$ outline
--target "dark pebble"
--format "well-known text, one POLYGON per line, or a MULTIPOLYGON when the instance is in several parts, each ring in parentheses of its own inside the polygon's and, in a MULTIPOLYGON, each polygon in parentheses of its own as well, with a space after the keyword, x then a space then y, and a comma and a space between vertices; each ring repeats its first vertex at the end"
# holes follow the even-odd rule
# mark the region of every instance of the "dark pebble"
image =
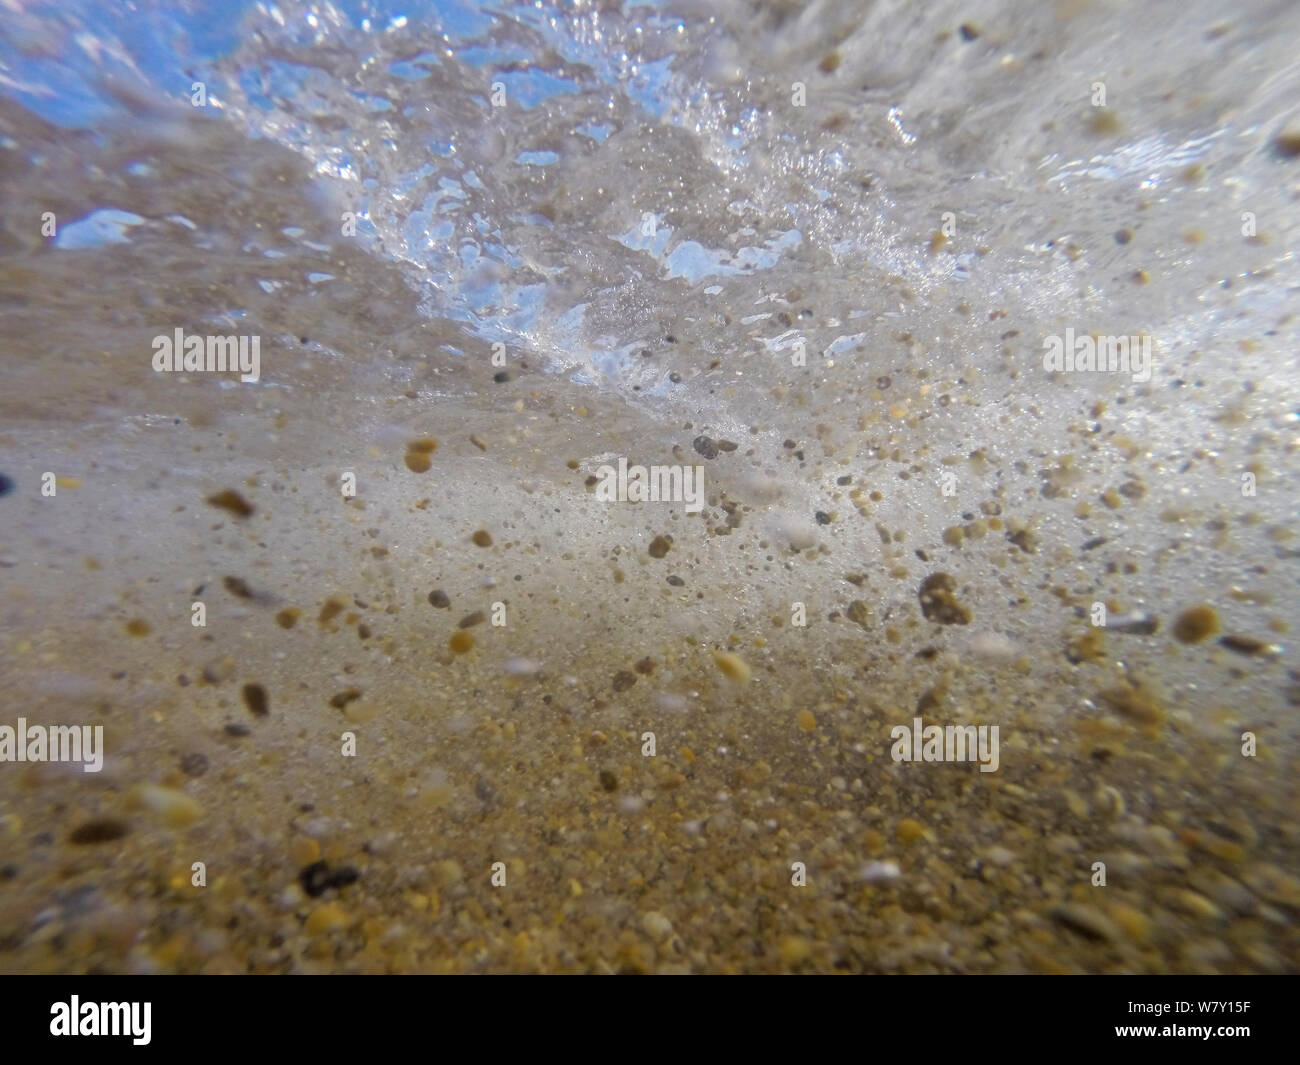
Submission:
POLYGON ((429 593, 428 600, 432 606, 442 609, 450 607, 450 599, 440 588, 429 593))
POLYGON ((13 490, 15 486, 13 480, 6 475, 0 473, 0 497, 7 495, 13 490))
POLYGON ((251 683, 243 686, 242 692, 245 703, 250 712, 256 717, 264 717, 269 715, 268 697, 263 685, 251 683))
POLYGON ((95 844, 120 839, 128 833, 128 826, 120 820, 105 817, 90 820, 74 830, 69 837, 72 843, 80 845, 95 844))
POLYGON ((245 725, 237 723, 229 723, 224 726, 224 730, 227 735, 234 737, 246 737, 251 735, 251 730, 245 725))
POLYGON ((251 600, 254 596, 252 591, 248 584, 241 578, 233 576, 228 576, 223 579, 223 583, 226 589, 232 594, 238 597, 251 600))
POLYGON ((209 769, 209 761, 205 754, 198 752, 193 752, 182 756, 180 766, 183 772, 190 776, 195 777, 203 775, 209 769))
POLYGON ((608 792, 612 792, 616 790, 618 785, 616 776, 612 771, 606 770, 602 770, 599 776, 600 783, 603 789, 608 792))
POLYGON ((693 442, 693 447, 695 451, 705 458, 710 460, 716 458, 719 450, 717 445, 712 439, 704 435, 696 437, 693 442))
POLYGON ((227 489, 206 498, 208 504, 218 508, 226 510, 238 518, 249 518, 254 512, 255 508, 242 495, 231 489, 227 489))
POLYGON ((1271 649, 1271 645, 1252 637, 1234 634, 1226 634, 1218 640, 1219 644, 1227 649, 1246 656, 1259 656, 1267 654, 1271 649))
POLYGON ((312 897, 318 897, 331 888, 340 888, 356 882, 360 878, 360 874, 354 867, 346 866, 332 871, 326 861, 318 861, 303 868, 299 873, 299 879, 306 893, 312 897))

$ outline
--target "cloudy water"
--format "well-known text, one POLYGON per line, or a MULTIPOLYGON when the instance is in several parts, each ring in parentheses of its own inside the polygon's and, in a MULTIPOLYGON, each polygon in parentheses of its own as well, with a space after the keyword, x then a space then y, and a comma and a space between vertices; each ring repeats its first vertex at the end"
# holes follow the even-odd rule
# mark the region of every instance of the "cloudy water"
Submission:
POLYGON ((1300 968, 1296 734, 1299 462, 1300 10, 1290 3, 1055 2, 127 3, 0 0, 0 679, 0 969, 27 972, 1277 972, 1300 968))

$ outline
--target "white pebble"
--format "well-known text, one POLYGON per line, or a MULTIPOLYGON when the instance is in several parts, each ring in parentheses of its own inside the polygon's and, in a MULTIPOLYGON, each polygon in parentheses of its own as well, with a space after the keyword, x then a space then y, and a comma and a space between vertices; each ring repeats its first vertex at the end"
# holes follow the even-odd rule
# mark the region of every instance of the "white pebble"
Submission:
POLYGON ((866 882, 877 882, 897 879, 901 874, 900 867, 894 861, 871 861, 862 866, 857 876, 860 880, 866 882))

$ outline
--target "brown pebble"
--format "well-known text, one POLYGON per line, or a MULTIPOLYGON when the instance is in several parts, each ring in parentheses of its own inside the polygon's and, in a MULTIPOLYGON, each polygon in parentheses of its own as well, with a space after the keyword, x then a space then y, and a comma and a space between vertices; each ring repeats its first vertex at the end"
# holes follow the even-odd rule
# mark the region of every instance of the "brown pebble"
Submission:
POLYGON ((148 635, 152 628, 146 620, 136 618, 127 622, 125 627, 128 634, 134 637, 142 637, 148 635))
POLYGON ((335 598, 331 597, 325 601, 318 616, 318 622, 322 624, 328 623, 340 614, 344 609, 346 604, 335 598))
POLYGON ((1163 712, 1154 696, 1146 690, 1132 686, 1122 686, 1109 689, 1099 694, 1101 700, 1122 715, 1148 725, 1158 725, 1163 719, 1163 712))
POLYGON ((261 684, 251 683, 243 686, 242 693, 245 704, 251 713, 256 717, 264 717, 269 715, 269 700, 265 689, 261 684))
POLYGON ((613 691, 622 692, 631 688, 636 682, 636 675, 630 671, 624 670, 620 670, 614 674, 612 682, 613 691))
POLYGON ((431 459, 427 453, 408 450, 404 456, 404 462, 408 469, 416 473, 426 473, 431 467, 431 459))
POLYGON ((483 623, 486 619, 485 614, 481 611, 476 611, 462 618, 458 624, 458 628, 466 629, 483 623))
POLYGON ((463 654, 468 652, 474 647, 475 641, 473 635, 465 630, 458 630, 449 638, 449 647, 452 652, 458 654, 463 654))
POLYGON ((436 608, 444 609, 450 607, 450 599, 441 589, 437 589, 430 592, 428 596, 429 603, 436 608))
POLYGON ((481 529, 475 532, 471 538, 472 542, 477 546, 484 548, 492 546, 493 542, 491 534, 487 530, 481 529))
POLYGON ((1093 135, 1098 137, 1113 136, 1121 130, 1121 124, 1115 112, 1106 108, 1097 108, 1087 124, 1088 131, 1093 135))
POLYGON ((1100 911, 1092 907, 1080 904, 1063 904, 1053 907, 1049 912, 1051 917, 1056 921, 1072 931, 1092 940, 1113 942, 1121 939, 1121 933, 1117 926, 1100 911))
POLYGON ((1227 634, 1220 638, 1218 644, 1236 653, 1248 656, 1263 656, 1268 654, 1275 653, 1275 646, 1250 636, 1235 634, 1227 634))
POLYGON ((1179 642, 1190 644, 1199 643, 1219 630, 1219 622, 1217 614, 1213 607, 1203 604, 1182 612, 1175 621, 1171 632, 1179 642))
POLYGON ((953 594, 956 588, 956 582, 948 573, 938 572, 926 578, 918 592, 918 596, 923 614, 926 619, 941 624, 968 624, 972 616, 970 610, 958 602, 953 594))
POLYGON ((1291 159, 1300 158, 1300 122, 1295 122, 1283 128, 1276 136, 1273 143, 1275 150, 1280 157, 1291 159))
POLYGON ((207 683, 217 685, 231 679, 234 675, 237 664, 232 656, 224 656, 223 658, 209 662, 202 669, 203 680, 207 683))
POLYGON ((296 624, 301 614, 301 609, 291 607, 284 609, 277 613, 276 617, 276 621, 279 626, 285 629, 292 629, 296 624))
POLYGON ((350 687, 330 697, 330 705, 337 709, 343 709, 350 703, 360 698, 362 694, 361 690, 355 687, 350 687))
POLYGON ((612 771, 606 770, 602 770, 599 775, 600 784, 605 791, 612 792, 616 790, 618 785, 616 776, 612 771))
POLYGON ((241 578, 234 576, 226 576, 223 580, 224 587, 232 594, 240 598, 249 599, 254 598, 254 594, 248 584, 241 578))
POLYGON ((254 512, 254 507, 237 492, 231 489, 227 489, 206 498, 206 502, 211 505, 225 510, 239 518, 249 518, 254 512))
POLYGON ((76 828, 69 836, 70 842, 81 845, 102 843, 122 838, 129 832, 128 826, 123 822, 114 818, 104 817, 90 820, 76 828))
POLYGON ((850 621, 865 629, 869 628, 872 622, 872 612, 869 604, 861 600, 854 600, 849 605, 846 611, 846 615, 850 621))
POLYGON ((672 542, 666 537, 661 535, 655 537, 651 542, 648 549, 649 553, 652 558, 659 559, 665 557, 669 550, 672 542))

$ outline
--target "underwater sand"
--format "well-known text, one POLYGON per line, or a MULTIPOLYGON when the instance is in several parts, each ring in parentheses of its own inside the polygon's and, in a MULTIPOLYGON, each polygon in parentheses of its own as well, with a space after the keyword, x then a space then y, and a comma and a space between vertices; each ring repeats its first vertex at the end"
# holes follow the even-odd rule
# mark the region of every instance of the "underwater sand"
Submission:
POLYGON ((1300 233, 1300 11, 1286 3, 849 3, 666 3, 651 5, 380 5, 370 19, 324 4, 200 5, 130 18, 112 3, 23 4, 0 24, 0 410, 0 724, 103 726, 104 767, 0 761, 0 970, 11 972, 1279 972, 1300 969, 1296 504, 1300 443, 1296 238, 1300 233), (153 337, 184 333, 260 336, 260 376, 153 371, 153 337), (1151 375, 1047 371, 1043 339, 1066 332, 1152 338, 1151 375), (704 502, 602 502, 598 470, 627 463, 703 467, 704 502), (998 763, 894 760, 893 729, 922 725, 998 727, 998 763))

